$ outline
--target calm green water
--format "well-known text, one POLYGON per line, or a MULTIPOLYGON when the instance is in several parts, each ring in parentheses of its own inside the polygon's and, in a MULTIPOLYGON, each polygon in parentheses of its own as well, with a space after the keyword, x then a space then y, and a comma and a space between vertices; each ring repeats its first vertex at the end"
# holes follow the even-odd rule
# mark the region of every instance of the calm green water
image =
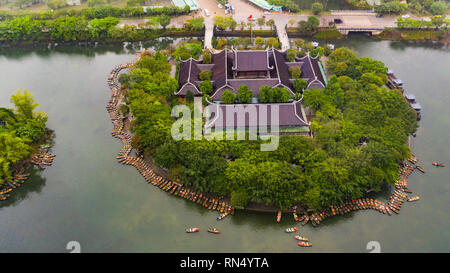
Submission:
MULTIPOLYGON (((408 92, 414 93, 423 108, 421 126, 412 145, 427 173, 413 173, 409 180, 409 188, 421 197, 421 201, 404 204, 400 215, 387 216, 373 211, 362 211, 343 216, 330 218, 316 228, 309 225, 300 228, 301 235, 311 238, 314 248, 299 248, 292 236, 284 233, 283 229, 293 225, 292 215, 284 215, 281 223, 277 224, 273 214, 239 213, 220 222, 215 221, 217 214, 182 199, 171 196, 153 186, 147 184, 134 168, 120 165, 114 159, 121 146, 110 134, 112 127, 105 108, 109 95, 106 79, 112 66, 135 59, 133 49, 118 47, 86 48, 68 47, 55 50, 19 49, 0 52, 0 106, 10 106, 9 97, 17 88, 27 88, 41 105, 38 109, 49 114, 48 126, 55 131, 53 151, 57 156, 52 167, 40 172, 34 171, 33 176, 6 201, 0 204, 0 252, 66 252, 66 243, 73 240, 79 241, 83 252, 367 252, 366 243, 373 240, 379 241, 383 252, 449 252, 449 189, 450 167, 438 168, 431 166, 431 161, 442 161, 450 165, 450 107, 450 76, 450 49, 429 45, 414 46, 402 43, 378 42, 362 38, 354 38, 341 43, 358 51, 361 56, 367 55, 384 61, 405 83, 408 92), (184 231, 185 227, 199 226, 205 230, 210 224, 222 229, 223 234, 216 236, 203 232, 188 235, 184 231)), ((385 192, 378 197, 385 198, 389 195, 385 192)))

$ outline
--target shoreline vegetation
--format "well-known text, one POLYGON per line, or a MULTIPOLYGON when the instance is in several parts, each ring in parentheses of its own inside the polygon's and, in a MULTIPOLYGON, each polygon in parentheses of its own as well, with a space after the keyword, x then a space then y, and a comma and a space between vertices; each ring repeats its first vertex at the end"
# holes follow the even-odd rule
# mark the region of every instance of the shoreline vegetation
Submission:
MULTIPOLYGON (((181 103, 193 108, 193 98, 180 99, 172 94, 178 89, 177 81, 169 77, 170 65, 164 54, 144 51, 143 56, 129 71, 118 76, 122 104, 118 106, 123 117, 130 118, 130 145, 142 154, 153 159, 156 165, 167 170, 170 181, 181 181, 195 192, 210 193, 230 201, 233 207, 261 211, 292 211, 292 205, 299 211, 305 213, 331 210, 320 217, 316 212, 311 215, 313 223, 320 223, 320 218, 340 212, 332 212, 333 206, 339 211, 337 204, 348 204, 354 202, 353 209, 371 208, 386 214, 388 205, 372 199, 362 199, 367 191, 379 192, 384 185, 395 185, 399 180, 398 166, 410 157, 410 150, 405 144, 407 139, 417 128, 416 114, 397 90, 389 91, 383 87, 387 81, 386 68, 383 63, 364 57, 358 59, 353 51, 341 47, 327 56, 327 70, 333 73, 325 90, 305 90, 304 103, 315 113, 311 127, 315 138, 289 135, 281 136, 279 150, 269 153, 259 151, 258 141, 173 141, 170 136, 170 130, 173 120, 170 115, 171 108, 181 103), (356 205, 360 201, 366 205, 356 205)), ((180 50, 171 51, 170 55, 177 59, 182 55, 204 58, 208 59, 208 53, 185 43, 180 50)), ((305 53, 292 48, 291 56, 305 53)), ((321 55, 325 52, 317 50, 316 54, 321 55)))
POLYGON ((33 162, 33 158, 40 149, 41 145, 50 141, 53 135, 52 131, 46 127, 47 117, 46 113, 33 111, 40 105, 34 102, 34 98, 27 90, 23 90, 23 94, 19 89, 17 93, 11 96, 11 101, 14 103, 15 109, 11 109, 0 107, 0 201, 6 200, 12 190, 18 187, 28 178, 29 174, 23 173, 33 162))
MULTIPOLYGON (((19 45, 23 46, 41 44, 85 44, 100 43, 100 44, 147 41, 161 37, 196 37, 205 35, 204 17, 186 19, 182 27, 170 26, 171 19, 169 11, 149 18, 147 22, 138 25, 130 24, 120 25, 118 15, 111 11, 87 16, 78 16, 74 14, 68 16, 51 18, 43 17, 19 16, 0 21, 0 47, 5 47, 19 45)), ((424 41, 435 41, 443 43, 448 43, 450 35, 448 31, 449 20, 440 15, 432 16, 431 21, 407 19, 399 18, 397 22, 398 28, 386 28, 377 38, 382 39, 424 41)), ((231 17, 214 16, 214 38, 227 36, 242 37, 252 36, 257 37, 273 37, 277 35, 274 19, 258 18, 257 22, 238 22, 231 17)), ((315 16, 308 16, 307 20, 296 21, 292 18, 286 28, 289 37, 310 37, 317 39, 329 41, 343 39, 347 37, 339 32, 334 24, 327 27, 319 27, 321 21, 315 16)))

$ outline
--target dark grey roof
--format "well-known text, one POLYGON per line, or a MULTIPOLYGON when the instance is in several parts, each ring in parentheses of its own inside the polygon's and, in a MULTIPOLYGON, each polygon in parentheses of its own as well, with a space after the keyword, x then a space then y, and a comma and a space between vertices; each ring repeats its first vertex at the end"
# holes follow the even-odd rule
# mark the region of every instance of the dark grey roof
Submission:
POLYGON ((301 101, 297 101, 292 103, 255 104, 209 104, 213 107, 210 108, 212 112, 210 120, 206 127, 213 128, 240 128, 258 126, 269 126, 278 124, 281 127, 296 127, 309 126, 309 124, 303 116, 301 109, 301 101), (271 120, 272 111, 276 111, 278 107, 278 118, 271 120), (246 117, 243 116, 238 120, 238 113, 246 117), (233 116, 233 118, 227 117, 227 113, 233 116), (255 109, 255 113, 250 113, 255 109))
POLYGON ((250 51, 235 51, 234 63, 233 64, 233 69, 237 71, 265 71, 269 70, 268 55, 268 51, 255 50, 250 51))
POLYGON ((226 59, 226 55, 227 51, 226 49, 216 54, 212 54, 212 62, 214 65, 212 69, 213 74, 212 77, 214 91, 226 85, 226 76, 227 72, 226 63, 227 65, 226 59))

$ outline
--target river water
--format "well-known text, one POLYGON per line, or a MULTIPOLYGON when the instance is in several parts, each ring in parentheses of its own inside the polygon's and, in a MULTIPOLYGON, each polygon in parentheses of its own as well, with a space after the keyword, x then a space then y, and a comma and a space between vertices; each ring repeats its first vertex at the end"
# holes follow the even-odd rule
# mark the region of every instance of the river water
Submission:
MULTIPOLYGON (((412 142, 413 149, 427 173, 414 172, 409 179, 409 188, 422 198, 417 202, 404 204, 399 215, 387 216, 374 211, 361 211, 328 219, 314 229, 310 224, 300 228, 300 234, 311 239, 313 248, 299 248, 291 235, 282 230, 294 224, 292 215, 283 215, 281 223, 275 223, 276 215, 241 212, 220 222, 215 221, 217 213, 168 194, 146 183, 134 168, 118 164, 114 158, 121 147, 121 143, 110 135, 112 127, 105 106, 110 94, 106 82, 109 71, 118 64, 134 60, 134 50, 120 46, 92 48, 68 47, 53 49, 9 49, 0 53, 0 105, 10 107, 9 96, 19 88, 24 88, 33 93, 36 99, 41 105, 38 109, 49 114, 48 127, 55 131, 53 152, 57 155, 53 166, 41 171, 33 170, 31 178, 6 201, 0 203, 0 252, 68 252, 65 245, 70 241, 79 241, 82 252, 368 252, 365 245, 370 241, 379 241, 382 252, 449 252, 449 187, 450 168, 434 168, 431 161, 442 161, 450 165, 450 72, 450 50, 436 45, 415 45, 356 37, 338 43, 355 49, 360 56, 369 56, 383 61, 404 81, 407 92, 415 94, 423 109, 421 126, 412 142), (208 226, 216 226, 222 230, 222 235, 214 235, 204 232, 208 226), (199 225, 203 231, 195 234, 185 234, 184 228, 199 225)), ((386 190, 377 197, 384 200, 390 194, 386 190)), ((146 46, 159 46, 160 41, 146 46)))

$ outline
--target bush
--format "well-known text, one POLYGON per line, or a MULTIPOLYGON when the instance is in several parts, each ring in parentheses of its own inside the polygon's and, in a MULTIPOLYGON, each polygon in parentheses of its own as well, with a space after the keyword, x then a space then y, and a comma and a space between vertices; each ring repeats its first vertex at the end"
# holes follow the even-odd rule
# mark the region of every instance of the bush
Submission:
POLYGON ((204 70, 199 73, 199 79, 202 81, 206 81, 204 80, 210 81, 212 77, 212 71, 210 70, 204 70))
POLYGON ((286 58, 288 62, 293 62, 295 61, 296 53, 297 55, 297 51, 298 50, 294 49, 291 48, 287 50, 286 54, 286 58))
POLYGON ((211 81, 209 80, 203 80, 200 84, 199 88, 202 93, 205 94, 211 94, 213 90, 213 86, 211 81))
POLYGON ((235 191, 231 192, 231 205, 237 207, 245 207, 247 204, 249 200, 249 197, 246 191, 242 190, 240 191, 235 191))
POLYGON ((240 103, 250 103, 253 96, 253 91, 249 89, 247 85, 241 85, 238 90, 238 99, 240 103))
POLYGON ((303 50, 298 51, 297 54, 297 58, 301 58, 305 56, 306 56, 306 51, 302 49, 303 50))
POLYGON ((308 21, 299 21, 298 23, 301 31, 304 32, 313 32, 317 29, 320 24, 320 20, 315 16, 309 16, 307 20, 308 21))
POLYGON ((123 116, 124 116, 128 115, 129 111, 129 107, 125 104, 121 104, 119 107, 119 110, 122 115, 123 116))
POLYGON ((295 91, 301 93, 305 90, 307 86, 307 82, 303 79, 299 78, 300 79, 295 79, 293 84, 294 88, 295 91))
POLYGON ((194 94, 191 90, 188 90, 186 94, 186 101, 189 102, 193 102, 194 100, 195 95, 194 94))
POLYGON ((302 72, 299 66, 293 66, 289 68, 289 72, 292 79, 299 79, 301 75, 302 72))
POLYGON ((203 51, 202 56, 203 64, 211 64, 211 55, 210 51, 206 49, 206 50, 203 51))
POLYGON ((434 15, 440 15, 445 14, 445 13, 447 9, 447 5, 446 3, 442 1, 437 1, 439 2, 434 2, 430 7, 430 12, 434 15))
POLYGON ((312 11, 314 15, 316 15, 320 14, 323 10, 323 6, 320 2, 316 2, 312 4, 312 11))
POLYGON ((221 99, 224 104, 234 104, 236 100, 236 94, 233 93, 229 90, 227 90, 222 94, 221 99))
POLYGON ((259 101, 262 103, 283 103, 288 102, 291 97, 291 94, 287 88, 281 88, 283 89, 276 87, 272 88, 269 86, 262 86, 260 89, 259 97, 259 101))
POLYGON ((202 17, 197 17, 195 18, 191 18, 186 20, 185 25, 187 29, 195 31, 199 31, 203 30, 204 26, 204 18, 202 17))

